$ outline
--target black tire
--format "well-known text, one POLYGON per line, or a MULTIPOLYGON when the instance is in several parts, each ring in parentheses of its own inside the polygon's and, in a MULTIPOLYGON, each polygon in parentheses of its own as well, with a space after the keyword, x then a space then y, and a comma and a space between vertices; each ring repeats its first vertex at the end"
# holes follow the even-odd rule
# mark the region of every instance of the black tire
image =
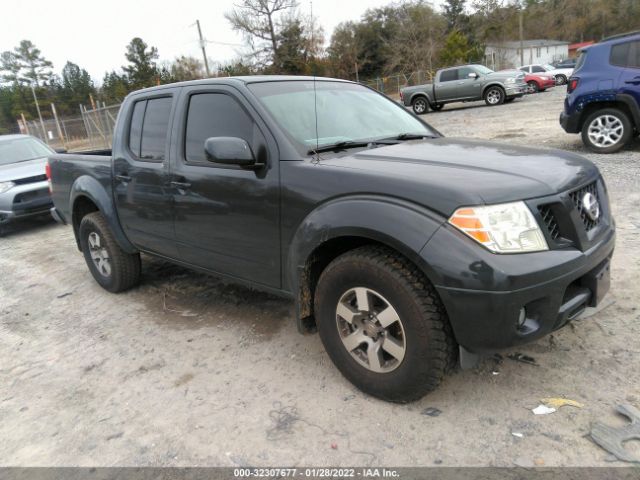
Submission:
POLYGON ((556 85, 561 86, 561 85, 565 85, 567 82, 567 78, 566 76, 562 74, 559 74, 555 76, 556 85))
MULTIPOLYGON (((607 108, 595 111, 586 118, 582 126, 581 133, 583 142, 591 151, 604 154, 614 153, 623 148, 632 139, 633 133, 633 127, 629 118, 623 111, 615 108, 607 108), (622 131, 615 143, 607 145, 602 142, 600 145, 597 138, 590 137, 590 128, 593 122, 599 118, 603 121, 617 119, 622 127, 622 131)), ((594 136, 596 132, 591 132, 594 136)), ((599 138, 605 139, 604 136, 599 138)))
POLYGON ((124 291, 138 284, 140 279, 141 263, 139 254, 129 254, 123 251, 115 240, 107 222, 100 212, 93 212, 83 217, 80 224, 79 233, 81 248, 90 271, 95 280, 105 289, 113 293, 124 291), (103 262, 101 270, 92 257, 92 251, 100 255, 104 254, 104 249, 108 256, 108 274, 103 262), (90 246, 90 238, 92 234, 97 236, 100 246, 90 246))
POLYGON ((440 111, 444 108, 444 104, 435 104, 430 106, 433 111, 440 111))
POLYGON ((505 91, 501 87, 497 86, 491 86, 485 91, 484 96, 485 103, 489 106, 495 106, 503 104, 505 100, 506 96, 505 91))
POLYGON ((536 82, 532 80, 532 81, 527 82, 528 87, 527 92, 531 94, 533 94, 539 92, 540 90, 538 85, 537 82, 536 82))
MULTIPOLYGON (((457 346, 444 308, 434 288, 417 268, 404 257, 384 247, 366 246, 348 252, 340 256, 328 265, 321 275, 314 297, 315 315, 321 340, 328 354, 341 373, 358 388, 371 395, 389 401, 404 403, 417 400, 438 387, 445 373, 455 366, 457 358, 457 346), (401 322, 404 341, 404 357, 390 372, 375 372, 358 362, 343 343, 338 324, 337 306, 347 291, 361 286, 380 293, 396 311, 401 322)), ((386 335, 379 341, 386 342, 386 335)))
POLYGON ((429 104, 427 99, 423 96, 418 96, 412 100, 412 106, 413 112, 417 115, 421 115, 427 113, 429 109, 429 104))

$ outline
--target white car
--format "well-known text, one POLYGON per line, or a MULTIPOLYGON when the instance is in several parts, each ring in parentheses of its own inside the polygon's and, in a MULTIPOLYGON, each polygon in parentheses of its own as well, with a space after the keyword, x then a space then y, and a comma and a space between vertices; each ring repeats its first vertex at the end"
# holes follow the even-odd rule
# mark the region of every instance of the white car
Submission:
POLYGON ((526 73, 544 73, 549 74, 554 76, 556 81, 556 85, 562 85, 566 84, 568 79, 573 72, 573 68, 556 68, 551 65, 547 64, 533 64, 519 67, 519 71, 520 70, 526 73))

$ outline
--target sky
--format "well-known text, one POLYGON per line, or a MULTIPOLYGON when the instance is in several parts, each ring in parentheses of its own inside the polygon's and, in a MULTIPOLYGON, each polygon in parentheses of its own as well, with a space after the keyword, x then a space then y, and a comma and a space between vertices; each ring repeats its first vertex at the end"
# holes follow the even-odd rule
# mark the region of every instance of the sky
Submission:
MULTIPOLYGON (((1 6, 0 27, 0 51, 11 50, 23 39, 30 39, 54 65, 54 72, 59 75, 67 59, 86 69, 95 81, 100 83, 106 71, 119 70, 126 62, 124 55, 126 45, 136 36, 140 37, 148 44, 158 48, 159 62, 169 61, 180 55, 190 55, 202 59, 195 22, 199 18, 207 46, 207 56, 216 63, 235 59, 243 51, 241 35, 233 31, 224 16, 239 1, 229 0, 103 0, 99 2, 88 0, 8 0, 1 6)), ((365 10, 391 3, 392 0, 314 0, 313 15, 324 29, 327 42, 334 28, 342 21, 359 19, 365 10)), ((308 14, 311 6, 309 0, 299 0, 299 11, 308 14)))

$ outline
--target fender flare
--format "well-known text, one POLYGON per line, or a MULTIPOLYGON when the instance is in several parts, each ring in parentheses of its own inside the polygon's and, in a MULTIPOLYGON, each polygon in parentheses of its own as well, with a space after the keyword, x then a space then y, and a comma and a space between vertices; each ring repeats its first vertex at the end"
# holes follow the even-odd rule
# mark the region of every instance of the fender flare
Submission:
POLYGON ((135 253, 139 251, 127 238, 120 224, 112 197, 101 183, 93 177, 84 175, 77 178, 71 187, 69 202, 71 213, 71 221, 74 229, 74 233, 79 249, 80 245, 78 234, 79 219, 74 218, 74 213, 76 201, 81 197, 85 197, 92 201, 107 221, 116 241, 123 250, 127 253, 135 253))
POLYGON ((415 92, 414 94, 410 96, 409 103, 407 106, 412 106, 415 99, 419 97, 424 97, 429 105, 430 108, 434 103, 428 94, 429 93, 423 92, 415 92))
POLYGON ((635 99, 632 95, 628 94, 616 94, 616 100, 620 102, 625 104, 629 109, 632 114, 635 125, 637 129, 640 129, 640 107, 635 99))
POLYGON ((312 210, 299 225, 291 241, 284 272, 285 289, 291 292, 296 300, 296 314, 298 329, 302 332, 308 330, 306 318, 312 317, 313 305, 312 295, 305 289, 309 264, 313 259, 314 253, 329 240, 338 241, 342 237, 356 237, 388 246, 413 261, 428 278, 433 278, 435 273, 431 268, 420 256, 420 251, 446 219, 442 216, 421 206, 400 199, 371 195, 356 195, 331 199, 312 210))

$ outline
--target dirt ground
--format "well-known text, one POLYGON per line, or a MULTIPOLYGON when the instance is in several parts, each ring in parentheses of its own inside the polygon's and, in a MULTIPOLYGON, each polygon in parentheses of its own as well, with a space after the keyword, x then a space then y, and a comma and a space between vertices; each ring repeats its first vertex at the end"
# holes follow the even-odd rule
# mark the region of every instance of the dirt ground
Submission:
POLYGON ((111 295, 94 283, 74 242, 71 229, 44 219, 17 224, 0 241, 0 465, 6 466, 180 466, 425 465, 488 466, 561 466, 622 465, 607 462, 607 454, 586 437, 594 420, 622 426, 613 408, 623 402, 640 407, 639 324, 640 141, 621 153, 604 157, 585 153, 578 136, 564 134, 557 122, 565 89, 559 88, 492 109, 478 104, 448 106, 441 112, 428 114, 425 119, 448 136, 472 136, 510 143, 578 151, 597 163, 606 178, 619 233, 612 271, 612 289, 601 308, 549 337, 516 350, 503 352, 504 360, 485 359, 476 369, 451 374, 436 392, 413 404, 395 405, 367 397, 342 378, 325 353, 318 336, 300 336, 295 329, 292 303, 145 257, 142 286, 124 294, 111 295), (564 407, 551 415, 537 416, 530 411, 545 397, 562 396, 584 403, 584 408, 564 407), (506 358, 509 353, 522 353, 535 358, 535 366, 506 358))

